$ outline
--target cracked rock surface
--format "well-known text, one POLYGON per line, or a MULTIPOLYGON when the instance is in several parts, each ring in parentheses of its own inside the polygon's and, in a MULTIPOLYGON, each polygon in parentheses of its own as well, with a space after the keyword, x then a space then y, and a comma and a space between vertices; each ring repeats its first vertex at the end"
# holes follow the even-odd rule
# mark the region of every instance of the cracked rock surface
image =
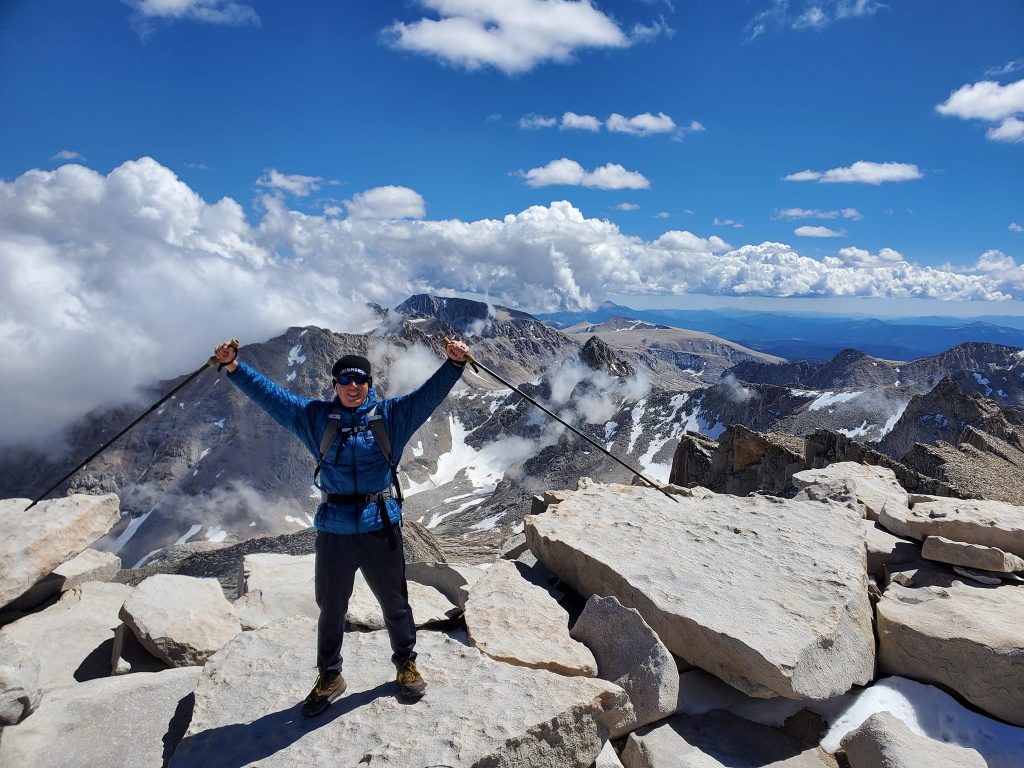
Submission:
POLYGON ((320 718, 304 719, 298 710, 315 677, 312 655, 316 629, 314 620, 297 616, 239 636, 208 661, 198 685, 192 722, 171 763, 171 768, 316 765, 429 766, 496 768, 500 766, 557 766, 587 768, 594 762, 607 738, 609 724, 620 720, 629 699, 621 688, 603 680, 559 675, 497 662, 443 634, 421 631, 417 642, 418 664, 428 683, 426 696, 412 706, 399 701, 386 632, 346 634, 344 650, 347 691, 320 718))
POLYGON ((635 608, 673 654, 712 673, 746 693, 757 697, 826 698, 873 679, 874 639, 867 589, 866 558, 862 520, 852 511, 815 502, 711 494, 702 498, 677 496, 679 504, 653 489, 624 486, 592 486, 576 492, 543 515, 527 517, 526 530, 532 552, 581 595, 615 595, 624 606, 635 608))

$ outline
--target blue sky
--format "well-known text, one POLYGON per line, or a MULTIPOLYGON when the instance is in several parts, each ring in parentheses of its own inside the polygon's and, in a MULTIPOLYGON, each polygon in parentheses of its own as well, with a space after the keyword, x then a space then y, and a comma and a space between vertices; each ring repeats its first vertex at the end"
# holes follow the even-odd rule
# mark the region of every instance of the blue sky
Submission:
MULTIPOLYGON (((0 128, 4 179, 60 162, 50 158, 64 150, 100 173, 147 154, 171 170, 209 202, 229 195, 254 214, 255 182, 269 169, 342 182, 288 202, 297 209, 315 210, 316 201, 385 185, 404 185, 423 195, 428 218, 493 219, 553 200, 568 199, 588 217, 610 218, 628 233, 651 239, 672 227, 721 237, 730 244, 784 241, 817 258, 849 245, 875 252, 889 246, 919 264, 968 264, 993 247, 1020 258, 1024 236, 1009 225, 1024 222, 1019 180, 1024 176, 1024 145, 985 139, 989 122, 940 115, 936 110, 959 86, 989 79, 1006 85, 1024 78, 1024 7, 1020 2, 863 4, 864 14, 793 29, 809 4, 790 2, 787 14, 756 19, 779 5, 768 2, 604 2, 594 6, 626 39, 616 46, 569 45, 566 61, 520 62, 512 72, 481 60, 471 69, 452 59, 455 43, 432 54, 402 50, 393 25, 441 18, 445 3, 349 2, 204 4, 243 10, 231 24, 143 14, 148 5, 187 8, 189 0, 157 2, 13 0, 0 9, 0 93, 7 117, 0 128), (590 170, 613 162, 648 179, 648 189, 594 189, 558 184, 531 188, 516 174, 564 157, 590 170), (681 131, 645 136, 600 131, 519 128, 524 115, 559 118, 567 112, 599 118, 665 114, 681 131), (792 172, 847 167, 858 161, 914 165, 921 178, 875 185, 781 181, 792 172), (862 218, 780 218, 787 208, 832 213, 853 208, 862 218), (793 234, 800 225, 822 227, 844 235, 816 239, 793 234), (634 25, 649 27, 649 35, 634 35, 634 25), (757 22, 766 30, 750 40, 757 22)), ((823 3, 826 19, 842 4, 823 3)))
MULTIPOLYGON (((289 208, 314 213, 369 189, 395 184, 421 195, 425 219, 495 219, 556 200, 568 200, 588 218, 609 219, 625 233, 652 241, 667 230, 685 230, 735 246, 776 240, 818 260, 849 246, 874 254, 889 247, 914 264, 968 266, 990 249, 1022 260, 1024 132, 1009 132, 1017 141, 994 141, 985 135, 998 121, 943 115, 937 110, 959 87, 987 80, 1004 87, 1024 79, 1024 5, 1014 0, 979 4, 918 2, 603 2, 564 16, 563 24, 604 28, 539 42, 533 29, 507 46, 536 45, 533 55, 485 51, 476 59, 460 58, 466 44, 450 31, 412 51, 416 26, 465 14, 492 26, 543 15, 541 0, 501 3, 480 1, 271 3, 210 0, 83 1, 13 0, 0 9, 0 95, 7 117, 0 125, 3 179, 73 160, 105 175, 126 161, 151 156, 209 202, 231 196, 258 222, 266 173, 323 179, 309 196, 283 195, 289 208), (523 174, 564 158, 589 171, 615 163, 643 188, 593 188, 562 182, 531 186, 523 174), (887 164, 906 180, 875 183, 783 180, 796 172, 851 168, 856 163, 887 164), (566 112, 589 118, 591 130, 566 128, 566 112), (648 133, 628 122, 638 115, 655 118, 648 133), (612 115, 619 115, 630 133, 608 130, 612 115), (486 8, 505 5, 507 10, 487 17, 486 8)), ((1024 95, 1011 94, 1010 115, 1022 116, 1024 95)))
POLYGON ((1024 7, 1020 0, 878 2, 874 0, 617 0, 435 0, 273 3, 262 0, 8 0, 0 5, 0 349, 9 369, 0 393, 5 400, 32 382, 36 404, 19 402, 24 411, 55 419, 54 392, 38 384, 39 357, 110 371, 78 404, 59 403, 70 414, 143 381, 188 370, 211 335, 263 339, 293 324, 357 329, 365 299, 391 306, 416 291, 479 296, 532 311, 587 308, 606 298, 641 306, 705 306, 719 301, 861 311, 1024 315, 1024 7), (121 363, 124 348, 162 350, 139 361, 126 381, 121 363))

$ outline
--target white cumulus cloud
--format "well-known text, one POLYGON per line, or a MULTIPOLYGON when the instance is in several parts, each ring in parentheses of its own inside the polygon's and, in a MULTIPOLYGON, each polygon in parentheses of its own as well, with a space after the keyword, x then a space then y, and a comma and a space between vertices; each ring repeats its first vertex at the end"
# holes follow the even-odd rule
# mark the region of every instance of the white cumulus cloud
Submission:
POLYGON ((716 216, 713 220, 714 225, 719 226, 730 226, 734 228, 743 228, 746 226, 742 223, 729 218, 725 219, 721 219, 716 216))
POLYGON ((571 129, 584 130, 592 132, 598 132, 601 128, 601 122, 597 117, 590 115, 581 115, 567 110, 562 117, 560 127, 563 129, 571 129))
POLYGON ((875 185, 887 182, 894 182, 918 179, 924 177, 916 164, 888 162, 880 163, 868 161, 857 161, 850 166, 834 168, 826 171, 804 170, 787 175, 782 179, 789 181, 816 181, 820 183, 865 183, 875 185))
POLYGON ((530 187, 538 187, 556 185, 568 185, 602 189, 645 189, 650 187, 650 181, 640 173, 628 170, 618 164, 610 163, 588 172, 576 161, 566 158, 559 158, 543 166, 519 173, 530 187))
POLYGON ((647 36, 626 34, 613 19, 596 8, 589 1, 559 0, 418 0, 418 4, 435 14, 437 18, 424 18, 408 23, 397 21, 384 31, 384 37, 395 48, 436 57, 444 62, 470 70, 491 66, 509 74, 525 72, 546 61, 565 62, 571 60, 576 52, 585 49, 609 49, 624 48, 647 36))
POLYGON ((50 157, 50 161, 61 160, 68 161, 85 159, 80 153, 72 150, 61 150, 50 157))
POLYGON ((984 81, 964 85, 950 95, 946 101, 936 106, 936 110, 942 115, 958 117, 964 119, 977 119, 997 124, 987 130, 986 135, 990 140, 1013 143, 1024 142, 1024 121, 1018 118, 1024 111, 1024 79, 1004 86, 994 81, 984 81))
POLYGON ((903 256, 896 250, 889 248, 882 248, 876 253, 872 253, 868 250, 854 247, 841 248, 837 256, 826 258, 825 262, 832 265, 848 267, 875 267, 905 263, 903 256))
POLYGON ((972 271, 983 275, 1001 285, 1008 291, 1018 293, 1024 289, 1024 263, 1017 265, 1014 259, 1001 251, 993 249, 985 252, 979 258, 977 263, 973 266, 972 271))
POLYGON ((1020 233, 1024 232, 1024 226, 1021 225, 1015 222, 1011 222, 1008 228, 1010 232, 1011 231, 1016 233, 1020 233))
POLYGON ((320 189, 326 180, 321 177, 296 174, 284 174, 274 169, 270 169, 257 181, 257 185, 274 191, 289 193, 298 197, 305 197, 320 189))
POLYGON ((992 140, 1010 143, 1019 143, 1024 141, 1024 121, 1014 117, 1010 117, 1004 119, 999 125, 989 128, 986 132, 986 137, 992 140))
POLYGON ((816 219, 833 219, 842 218, 859 221, 864 218, 856 208, 846 208, 835 210, 805 209, 795 207, 777 210, 774 217, 783 220, 816 219))
POLYGON ((590 132, 600 132, 603 126, 613 133, 622 133, 638 136, 648 136, 656 134, 672 134, 678 139, 681 134, 702 132, 706 129, 700 122, 693 120, 687 125, 679 127, 672 118, 664 113, 642 113, 629 118, 617 113, 612 113, 604 122, 596 116, 565 111, 560 119, 531 113, 524 116, 519 120, 519 126, 526 129, 549 128, 558 125, 561 130, 582 130, 590 132))
POLYGON ((660 133, 673 133, 677 132, 677 126, 671 117, 661 111, 656 115, 649 113, 642 113, 629 118, 614 112, 606 121, 606 126, 609 131, 625 133, 638 136, 647 136, 660 133))
POLYGON ((123 0, 134 12, 139 19, 179 20, 184 19, 216 24, 239 25, 260 25, 260 17, 250 5, 232 0, 123 0))
MULTIPOLYGON (((717 237, 673 229, 652 240, 626 234, 608 219, 588 218, 567 201, 535 206, 499 218, 470 221, 387 217, 317 215, 290 209, 283 196, 263 194, 257 220, 250 222, 240 204, 228 198, 209 203, 154 159, 129 160, 105 175, 73 163, 51 171, 30 170, 0 186, 0 358, 5 362, 0 382, 0 443, 41 439, 95 407, 128 399, 140 386, 196 369, 219 339, 237 336, 247 342, 265 340, 294 325, 316 325, 338 331, 360 330, 372 315, 361 312, 366 300, 392 306, 414 292, 486 294, 496 303, 534 311, 592 308, 610 293, 682 295, 688 293, 739 296, 864 296, 988 300, 1024 297, 1024 269, 1008 255, 992 250, 964 269, 926 267, 909 263, 887 248, 874 254, 844 248, 838 256, 816 261, 785 244, 768 242, 734 247, 717 237), (45 374, 54 366, 75 376, 45 374)), ((416 208, 416 193, 403 195, 416 208)))
POLYGON ((425 215, 425 201, 421 195, 408 187, 388 185, 371 189, 358 193, 348 200, 343 201, 350 218, 365 219, 422 219, 425 215))
POLYGON ((558 121, 556 117, 547 117, 531 113, 520 118, 518 123, 520 128, 529 129, 535 129, 551 127, 555 125, 558 121))
POLYGON ((940 114, 954 116, 966 119, 976 118, 992 121, 998 121, 1010 116, 1024 111, 1024 78, 1014 83, 1005 86, 993 81, 983 81, 963 86, 951 94, 947 100, 935 108, 940 114))
POLYGON ((615 209, 623 211, 634 211, 639 209, 640 207, 638 204, 625 202, 614 206, 615 209))
POLYGON ((795 235, 801 237, 826 238, 839 237, 846 235, 845 230, 835 230, 822 226, 800 226, 793 231, 795 235))
POLYGON ((672 230, 667 232, 654 241, 653 245, 667 250, 693 253, 698 252, 719 253, 729 250, 733 247, 715 235, 708 238, 703 238, 688 231, 672 230))

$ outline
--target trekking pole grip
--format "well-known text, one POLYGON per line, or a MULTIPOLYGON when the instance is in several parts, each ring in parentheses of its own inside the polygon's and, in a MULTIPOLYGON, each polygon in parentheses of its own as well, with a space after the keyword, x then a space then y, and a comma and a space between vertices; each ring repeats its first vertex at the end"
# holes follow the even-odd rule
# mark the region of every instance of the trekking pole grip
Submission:
MULTIPOLYGON (((471 353, 467 351, 466 360, 477 373, 479 372, 475 359, 471 353)), ((446 336, 443 338, 445 348, 454 342, 446 336)))
POLYGON ((237 358, 240 345, 239 339, 233 338, 228 342, 228 346, 234 350, 234 355, 231 361, 222 364, 214 355, 209 358, 207 365, 211 366, 216 365, 218 366, 218 372, 226 366, 234 362, 237 358))

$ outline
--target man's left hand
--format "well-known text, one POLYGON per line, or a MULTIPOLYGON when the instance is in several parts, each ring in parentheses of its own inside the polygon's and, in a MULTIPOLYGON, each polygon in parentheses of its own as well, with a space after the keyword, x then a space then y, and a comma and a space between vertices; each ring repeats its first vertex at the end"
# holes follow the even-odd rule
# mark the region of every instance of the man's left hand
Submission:
POLYGON ((469 349, 467 345, 460 341, 452 341, 447 344, 445 350, 449 359, 456 363, 463 364, 467 361, 469 353, 469 349))

